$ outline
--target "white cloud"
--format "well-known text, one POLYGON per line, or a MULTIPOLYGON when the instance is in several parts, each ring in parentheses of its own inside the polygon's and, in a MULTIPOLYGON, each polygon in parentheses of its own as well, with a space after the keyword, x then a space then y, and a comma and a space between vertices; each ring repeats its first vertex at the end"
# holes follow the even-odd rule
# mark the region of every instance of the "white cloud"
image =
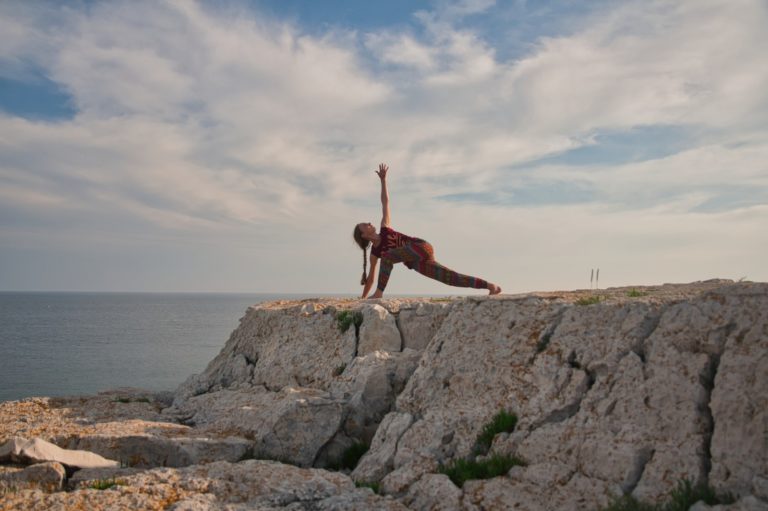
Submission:
MULTIPOLYGON (((691 212, 717 196, 717 189, 736 184, 766 190, 768 91, 768 8, 760 1, 729 3, 698 1, 684 2, 630 2, 579 21, 569 34, 537 40, 527 55, 505 62, 479 28, 471 28, 471 15, 505 7, 488 0, 442 4, 435 12, 419 14, 420 29, 308 35, 296 26, 267 20, 250 11, 215 12, 210 4, 187 2, 100 2, 85 10, 56 10, 61 19, 51 25, 52 9, 17 3, 0 7, 0 22, 15 28, 0 34, 2 63, 32 62, 72 94, 80 111, 74 119, 47 123, 0 116, 0 176, 4 208, 20 219, 35 217, 44 236, 46 219, 76 219, 78 237, 113 226, 115 236, 139 232, 180 243, 213 238, 225 245, 280 247, 261 258, 276 268, 282 259, 300 267, 307 246, 323 245, 310 256, 333 270, 291 290, 339 290, 331 284, 349 264, 356 269, 358 252, 346 246, 350 228, 357 220, 378 219, 378 189, 372 170, 380 160, 391 163, 393 203, 402 229, 437 241, 460 271, 477 263, 476 245, 489 245, 489 267, 479 269, 521 289, 579 285, 568 276, 602 256, 628 263, 614 273, 629 281, 640 261, 637 244, 659 261, 671 254, 668 275, 683 268, 676 258, 695 258, 689 273, 722 267, 733 249, 712 242, 720 235, 752 252, 767 243, 755 233, 766 209, 736 200, 715 212, 691 212), (526 162, 596 143, 595 133, 658 125, 687 125, 699 134, 684 151, 650 161, 609 166, 543 165, 526 169, 526 162), (594 189, 594 200, 578 205, 477 206, 434 200, 441 195, 491 192, 536 181, 586 184, 594 189), (328 244, 328 230, 341 233, 328 244), (510 269, 510 257, 521 263, 510 269)), ((745 255, 745 272, 754 274, 755 256, 745 255)), ((424 289, 420 280, 400 291, 424 289)))

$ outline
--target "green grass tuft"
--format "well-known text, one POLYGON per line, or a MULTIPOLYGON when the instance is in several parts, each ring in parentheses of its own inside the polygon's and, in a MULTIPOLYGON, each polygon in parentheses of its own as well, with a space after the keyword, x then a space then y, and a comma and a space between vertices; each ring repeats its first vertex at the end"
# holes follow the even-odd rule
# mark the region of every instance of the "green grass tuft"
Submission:
POLYGON ((730 504, 736 501, 733 495, 729 494, 718 495, 713 488, 704 484, 693 486, 689 480, 682 480, 671 493, 669 502, 663 508, 664 511, 686 511, 698 501, 704 501, 707 505, 730 504))
POLYGON ((359 481, 355 482, 356 487, 361 488, 366 487, 364 488, 369 488, 375 493, 380 495, 381 485, 379 482, 364 482, 359 481))
POLYGON ((601 302, 603 298, 598 295, 593 295, 589 297, 584 297, 579 299, 575 301, 575 304, 579 306, 585 306, 597 304, 601 302))
POLYGON ((690 481, 684 479, 679 482, 666 501, 658 504, 651 504, 642 502, 630 495, 624 495, 616 499, 607 507, 601 509, 601 511, 686 511, 697 502, 704 501, 707 505, 732 504, 736 499, 732 494, 718 494, 709 486, 702 484, 693 486, 690 481))
POLYGON ((500 433, 511 433, 514 429, 518 420, 517 416, 502 409, 485 426, 477 438, 474 451, 478 454, 486 454, 489 450, 495 436, 500 433))
POLYGON ((104 490, 118 486, 127 484, 124 481, 115 479, 114 477, 110 479, 100 479, 93 482, 89 487, 89 488, 97 490, 104 490))
POLYGON ((347 310, 339 312, 336 316, 337 324, 341 332, 344 333, 354 324, 355 328, 358 329, 363 321, 363 314, 358 311, 354 311, 347 310))
POLYGON ((504 455, 495 454, 483 461, 457 459, 447 465, 441 465, 438 469, 439 473, 447 475, 456 486, 461 488, 466 481, 480 479, 488 479, 506 474, 512 467, 526 465, 523 461, 515 457, 504 455))
POLYGON ((630 297, 641 297, 646 296, 649 294, 647 292, 637 291, 634 287, 631 291, 627 292, 627 296, 630 297))

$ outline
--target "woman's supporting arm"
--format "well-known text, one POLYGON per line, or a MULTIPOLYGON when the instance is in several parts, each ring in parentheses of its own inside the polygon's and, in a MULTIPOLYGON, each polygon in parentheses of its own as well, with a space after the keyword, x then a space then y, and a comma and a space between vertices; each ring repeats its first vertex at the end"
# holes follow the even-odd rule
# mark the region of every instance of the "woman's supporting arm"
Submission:
POLYGON ((361 298, 366 298, 370 290, 373 285, 378 261, 378 257, 371 254, 370 257, 370 268, 361 298))
POLYGON ((381 227, 390 227, 390 220, 389 199, 386 180, 386 175, 389 167, 383 163, 379 165, 379 170, 375 172, 379 175, 381 184, 381 191, 382 213, 383 213, 381 227))

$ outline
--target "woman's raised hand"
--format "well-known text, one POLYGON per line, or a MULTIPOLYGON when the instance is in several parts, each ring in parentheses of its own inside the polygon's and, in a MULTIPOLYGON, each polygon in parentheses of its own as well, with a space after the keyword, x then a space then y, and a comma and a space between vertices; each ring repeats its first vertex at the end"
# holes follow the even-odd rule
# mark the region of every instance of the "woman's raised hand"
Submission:
POLYGON ((379 170, 375 171, 379 177, 383 180, 386 179, 386 175, 388 170, 388 166, 386 164, 382 163, 379 166, 379 170))

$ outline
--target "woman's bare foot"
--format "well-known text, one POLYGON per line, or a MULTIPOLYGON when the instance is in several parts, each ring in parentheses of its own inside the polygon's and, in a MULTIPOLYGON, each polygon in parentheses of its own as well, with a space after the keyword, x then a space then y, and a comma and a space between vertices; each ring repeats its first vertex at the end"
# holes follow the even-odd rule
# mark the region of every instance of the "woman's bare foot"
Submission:
POLYGON ((489 295, 495 295, 501 293, 502 289, 497 285, 495 284, 489 283, 488 287, 489 291, 489 295))
POLYGON ((369 296, 368 298, 371 299, 375 299, 382 298, 383 294, 380 290, 377 290, 374 294, 369 296))

